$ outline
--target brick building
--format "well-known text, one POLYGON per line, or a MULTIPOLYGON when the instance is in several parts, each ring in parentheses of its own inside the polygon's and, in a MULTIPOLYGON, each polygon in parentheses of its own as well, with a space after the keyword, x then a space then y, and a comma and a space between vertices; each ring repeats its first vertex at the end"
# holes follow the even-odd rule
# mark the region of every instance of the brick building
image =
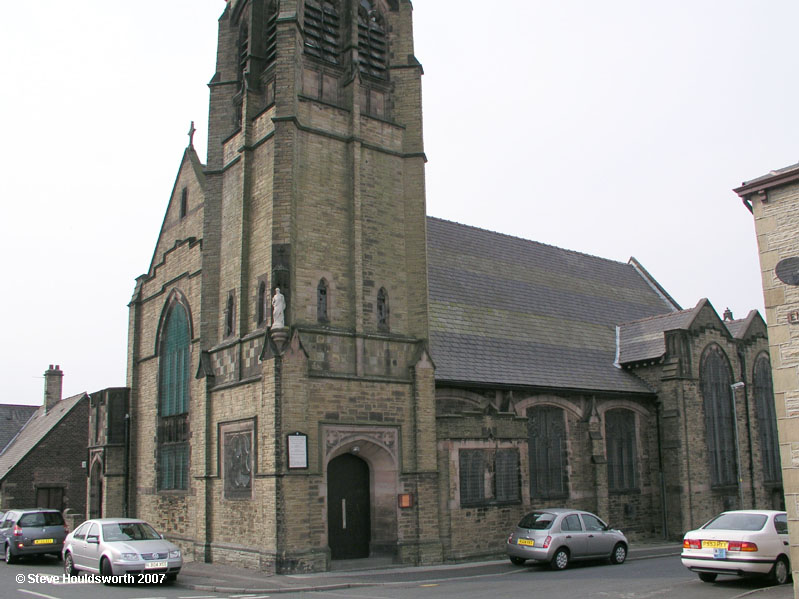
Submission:
POLYGON ((404 563, 427 563, 498 553, 509 527, 532 506, 559 504, 592 509, 633 535, 677 536, 725 507, 778 503, 780 473, 774 474, 774 432, 765 323, 755 311, 740 321, 719 313, 705 300, 683 311, 636 260, 620 263, 426 217, 420 64, 414 57, 410 0, 229 0, 220 19, 216 72, 211 81, 208 162, 202 165, 190 141, 182 159, 150 267, 138 280, 130 306, 128 364, 131 409, 129 509, 162 529, 192 557, 279 572, 326 570, 332 560, 384 555, 404 563))
POLYGON ((799 572, 796 567, 799 562, 799 481, 796 476, 799 471, 799 392, 799 242, 797 235, 799 222, 799 164, 793 164, 744 183, 735 190, 753 216, 759 251, 773 370, 774 391, 782 459, 781 466, 785 482, 785 493, 791 542, 791 561, 794 566, 794 587, 799 593, 799 572))

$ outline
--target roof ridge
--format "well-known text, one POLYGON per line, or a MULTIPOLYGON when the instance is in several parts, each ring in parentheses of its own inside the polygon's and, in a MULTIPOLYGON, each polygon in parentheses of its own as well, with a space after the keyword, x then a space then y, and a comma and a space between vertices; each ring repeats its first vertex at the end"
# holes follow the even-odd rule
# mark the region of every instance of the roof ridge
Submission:
POLYGON ((427 219, 455 225, 511 239, 525 242, 562 251, 570 254, 592 258, 623 266, 630 266, 627 262, 611 259, 596 255, 569 249, 563 247, 534 240, 519 236, 495 231, 481 227, 476 226, 438 217, 427 215, 427 219))

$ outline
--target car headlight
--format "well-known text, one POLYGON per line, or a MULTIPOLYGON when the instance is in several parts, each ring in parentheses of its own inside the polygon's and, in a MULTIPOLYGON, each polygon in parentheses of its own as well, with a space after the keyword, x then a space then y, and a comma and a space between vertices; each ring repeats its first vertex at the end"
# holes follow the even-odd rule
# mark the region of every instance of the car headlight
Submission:
POLYGON ((138 554, 134 553, 122 553, 121 556, 120 556, 122 560, 127 561, 135 561, 139 558, 138 554))
POLYGON ((181 553, 180 550, 174 550, 169 552, 169 558, 179 558, 181 557, 181 553))

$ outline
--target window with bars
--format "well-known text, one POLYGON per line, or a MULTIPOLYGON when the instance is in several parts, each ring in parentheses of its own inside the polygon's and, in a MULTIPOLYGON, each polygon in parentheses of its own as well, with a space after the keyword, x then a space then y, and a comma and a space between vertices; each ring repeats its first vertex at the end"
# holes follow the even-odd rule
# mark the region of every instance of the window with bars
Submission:
POLYGON ((268 4, 265 16, 264 37, 264 71, 274 64, 276 58, 277 36, 277 18, 279 10, 279 0, 274 0, 268 4))
POLYGON ((361 73, 380 79, 387 79, 387 67, 386 63, 387 49, 387 42, 386 29, 383 18, 371 0, 360 0, 358 11, 358 37, 359 69, 361 73))
POLYGON ((337 3, 330 0, 305 0, 304 22, 305 44, 305 52, 310 55, 333 64, 339 64, 339 58, 340 18, 337 3))
POLYGON ((187 311, 176 300, 169 309, 160 344, 159 369, 159 417, 157 431, 158 451, 159 489, 166 490, 188 488, 188 420, 190 361, 190 330, 187 311))
POLYGON ((328 284, 324 278, 319 281, 317 288, 317 322, 324 323, 328 322, 328 284))
POLYGON ((773 391, 772 376, 770 362, 767 355, 761 354, 756 360, 753 375, 753 393, 760 440, 764 481, 770 483, 781 483, 780 461, 773 391))
POLYGON ((637 488, 637 479, 636 420, 635 415, 632 411, 624 409, 614 409, 607 412, 605 416, 605 429, 608 475, 608 486, 611 491, 625 491, 637 488))
POLYGON ((563 409, 553 406, 539 406, 531 408, 528 412, 528 444, 530 460, 530 477, 531 497, 541 499, 560 498, 568 496, 567 451, 565 416, 563 409))
POLYGON ((710 478, 712 486, 731 486, 736 484, 737 462, 735 452, 735 420, 731 393, 732 375, 727 356, 719 346, 712 345, 704 351, 700 364, 700 384, 705 414, 706 435, 709 457, 710 478))
POLYGON ((495 503, 520 502, 520 465, 518 449, 512 448, 508 449, 463 449, 459 451, 459 468, 460 502, 462 506, 485 505, 495 503))

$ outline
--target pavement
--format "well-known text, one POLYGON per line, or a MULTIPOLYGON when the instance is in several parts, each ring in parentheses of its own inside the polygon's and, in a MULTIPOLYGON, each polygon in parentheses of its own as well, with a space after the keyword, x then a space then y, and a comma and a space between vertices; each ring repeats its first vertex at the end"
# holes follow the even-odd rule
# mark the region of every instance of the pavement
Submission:
MULTIPOLYGON (((410 567, 403 565, 392 565, 385 560, 362 559, 334 563, 334 570, 318 573, 287 575, 271 575, 263 572, 238 568, 232 566, 199 562, 185 562, 175 585, 198 591, 226 593, 240 593, 269 594, 334 590, 394 583, 428 582, 445 579, 471 577, 495 573, 497 564, 506 563, 505 559, 488 561, 453 563, 429 566, 410 567)), ((628 561, 681 554, 681 543, 632 543, 628 555, 628 561)))

